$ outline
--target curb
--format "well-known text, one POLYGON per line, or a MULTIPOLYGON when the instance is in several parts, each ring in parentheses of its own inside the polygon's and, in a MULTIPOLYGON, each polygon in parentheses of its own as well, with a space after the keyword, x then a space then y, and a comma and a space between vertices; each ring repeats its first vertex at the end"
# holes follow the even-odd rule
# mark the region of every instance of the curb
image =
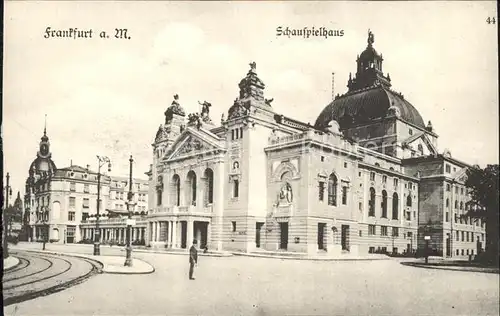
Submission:
POLYGON ((391 259, 381 258, 331 258, 303 257, 281 256, 277 256, 261 254, 253 254, 241 253, 233 252, 233 255, 238 256, 242 256, 260 258, 282 259, 283 260, 295 260, 318 261, 340 261, 338 262, 347 261, 372 261, 385 260, 389 260, 391 259))
POLYGON ((107 265, 95 258, 90 258, 84 255, 77 254, 73 253, 67 253, 48 250, 22 250, 24 251, 38 253, 44 253, 58 255, 68 256, 70 257, 81 258, 93 261, 98 263, 102 266, 99 270, 98 274, 120 274, 124 275, 143 274, 150 274, 155 272, 155 267, 148 262, 147 262, 141 259, 135 258, 135 260, 139 260, 144 262, 145 263, 150 266, 151 270, 149 271, 140 271, 134 272, 136 271, 127 272, 109 271, 105 271, 105 266, 107 265))
POLYGON ((12 266, 10 266, 10 267, 6 269, 4 267, 3 271, 4 273, 12 270, 19 266, 21 263, 21 262, 17 257, 10 255, 8 256, 11 258, 15 258, 13 259, 17 260, 17 263, 12 266))
POLYGON ((443 266, 435 266, 417 263, 411 262, 401 262, 400 264, 402 265, 414 267, 427 269, 444 270, 452 271, 465 272, 483 273, 494 274, 499 274, 500 272, 500 271, 481 271, 475 270, 461 269, 443 266))

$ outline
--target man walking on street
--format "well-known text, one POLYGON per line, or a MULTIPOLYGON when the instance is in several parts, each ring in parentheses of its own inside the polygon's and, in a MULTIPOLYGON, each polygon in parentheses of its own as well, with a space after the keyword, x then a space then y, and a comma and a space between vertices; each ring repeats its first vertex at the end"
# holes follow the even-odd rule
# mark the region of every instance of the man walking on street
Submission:
POLYGON ((193 277, 194 269, 195 265, 197 265, 197 259, 198 255, 197 254, 197 250, 195 246, 197 244, 197 240, 193 240, 193 245, 190 247, 189 252, 189 261, 190 265, 189 272, 189 278, 190 280, 194 280, 195 278, 193 277))

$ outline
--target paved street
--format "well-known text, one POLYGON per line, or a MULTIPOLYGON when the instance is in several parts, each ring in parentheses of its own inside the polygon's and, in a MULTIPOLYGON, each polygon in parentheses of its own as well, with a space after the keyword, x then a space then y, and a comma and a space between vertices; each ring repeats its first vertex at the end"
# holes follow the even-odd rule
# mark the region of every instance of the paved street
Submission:
MULTIPOLYGON (((7 307, 4 311, 10 316, 16 308, 16 315, 228 315, 281 315, 285 314, 316 315, 495 315, 499 313, 498 301, 499 295, 499 275, 491 274, 425 269, 404 266, 395 260, 340 262, 319 262, 242 257, 201 257, 195 281, 188 280, 188 256, 138 253, 133 255, 155 265, 156 273, 145 275, 118 275, 104 274, 95 276, 83 283, 58 293, 7 307)), ((102 247, 102 254, 107 255, 125 254, 117 248, 102 247)), ((73 246, 67 247, 70 252, 91 252, 91 247, 73 246)))

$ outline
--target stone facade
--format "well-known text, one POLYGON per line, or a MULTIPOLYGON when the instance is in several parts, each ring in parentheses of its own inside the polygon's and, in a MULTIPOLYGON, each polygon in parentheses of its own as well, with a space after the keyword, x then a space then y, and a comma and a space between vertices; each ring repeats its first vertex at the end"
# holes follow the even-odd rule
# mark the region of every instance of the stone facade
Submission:
POLYGON ((188 124, 177 94, 167 110, 165 124, 160 126, 153 144, 153 161, 149 173, 149 213, 147 219, 147 244, 153 247, 188 248, 194 239, 203 248, 249 252, 278 250, 313 254, 324 252, 335 254, 349 253, 362 254, 378 252, 412 252, 424 247, 424 236, 431 235, 430 247, 437 254, 451 256, 466 256, 484 245, 484 224, 473 224, 464 217, 467 198, 463 176, 467 165, 450 157, 449 152, 438 153, 437 136, 430 121, 426 126, 417 110, 399 93, 392 90, 390 76, 382 73, 382 57, 373 48, 374 36, 370 33, 367 49, 358 57, 356 78, 349 78, 347 94, 337 97, 319 116, 314 127, 275 112, 271 105, 272 99, 265 99, 265 83, 258 77, 255 63, 251 63, 249 71, 239 84, 240 93, 228 110, 227 120, 222 119, 217 127, 209 117, 209 108, 205 106, 203 115, 189 114, 188 124))

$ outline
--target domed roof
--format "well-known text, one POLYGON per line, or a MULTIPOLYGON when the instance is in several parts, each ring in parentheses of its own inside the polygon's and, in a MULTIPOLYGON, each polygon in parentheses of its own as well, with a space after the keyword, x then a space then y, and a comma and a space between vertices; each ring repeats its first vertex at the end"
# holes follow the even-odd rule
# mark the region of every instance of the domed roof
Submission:
POLYGON ((403 98, 403 96, 383 86, 379 85, 345 94, 337 98, 332 102, 321 112, 316 121, 315 126, 322 129, 328 126, 329 122, 335 120, 340 124, 341 130, 351 125, 366 123, 374 119, 381 118, 391 115, 395 111, 388 111, 391 106, 395 107, 399 109, 399 113, 396 112, 400 119, 425 129, 424 121, 419 113, 412 104, 403 98))
POLYGON ((361 54, 359 57, 360 60, 373 60, 376 58, 380 58, 380 56, 377 52, 372 46, 368 46, 361 54))

